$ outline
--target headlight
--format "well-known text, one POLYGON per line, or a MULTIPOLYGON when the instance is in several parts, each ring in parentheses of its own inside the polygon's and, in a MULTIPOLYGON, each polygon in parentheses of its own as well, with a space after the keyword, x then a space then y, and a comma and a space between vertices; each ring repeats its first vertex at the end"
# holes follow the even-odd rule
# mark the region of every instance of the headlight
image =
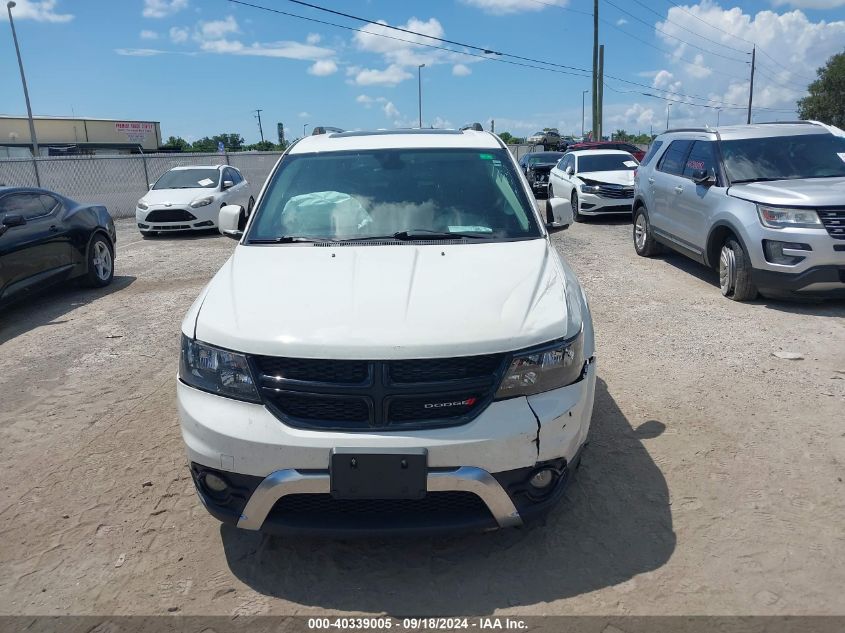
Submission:
POLYGON ((822 224, 816 211, 811 209, 773 207, 762 205, 757 205, 758 215, 762 225, 771 228, 821 228, 822 224))
POLYGON ((592 185, 580 184, 580 191, 584 193, 597 193, 600 191, 600 187, 597 185, 592 185))
POLYGON ((142 210, 146 210, 150 207, 148 205, 141 200, 139 200, 136 207, 142 210))
POLYGON ((496 399, 535 394, 566 386, 575 382, 580 378, 584 367, 583 346, 583 328, 574 338, 564 341, 557 341, 544 346, 516 354, 509 367, 496 394, 496 399))
POLYGON ((197 208, 201 207, 206 206, 212 203, 214 199, 213 196, 207 196, 209 197, 200 198, 193 201, 189 204, 193 208, 197 208))
POLYGON ((219 395, 254 402, 260 402, 260 398, 253 379, 245 355, 216 348, 188 338, 182 334, 179 377, 183 382, 198 389, 219 395))

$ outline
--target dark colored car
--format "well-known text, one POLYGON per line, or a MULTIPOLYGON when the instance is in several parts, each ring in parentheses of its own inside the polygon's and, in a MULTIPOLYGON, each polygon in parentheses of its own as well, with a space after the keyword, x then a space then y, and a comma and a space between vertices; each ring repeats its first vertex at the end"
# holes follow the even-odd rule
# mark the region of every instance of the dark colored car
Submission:
POLYGON ((0 306, 22 297, 29 291, 64 281, 78 278, 85 286, 100 287, 108 285, 113 280, 116 236, 113 220, 104 206, 79 204, 63 196, 43 189, 14 187, 0 187, 0 306))
POLYGON ((548 184, 549 174, 552 169, 564 155, 564 152, 532 152, 524 155, 519 159, 519 164, 525 174, 534 193, 546 195, 548 190, 548 184))
POLYGON ((586 142, 576 143, 568 146, 567 151, 595 149, 605 149, 620 150, 628 152, 634 156, 640 163, 645 156, 645 152, 633 144, 615 141, 592 141, 586 142))

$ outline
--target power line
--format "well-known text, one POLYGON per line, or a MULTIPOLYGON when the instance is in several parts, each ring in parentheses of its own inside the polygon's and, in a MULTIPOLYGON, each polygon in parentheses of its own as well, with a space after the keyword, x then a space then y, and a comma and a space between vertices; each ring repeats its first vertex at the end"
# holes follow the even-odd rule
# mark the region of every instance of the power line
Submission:
MULTIPOLYGON (((622 94, 635 94, 655 98, 669 102, 682 104, 697 107, 727 110, 741 110, 743 111, 747 109, 747 105, 729 104, 702 104, 676 99, 672 99, 658 95, 634 90, 621 90, 609 85, 605 83, 606 87, 615 92, 622 94)), ((782 109, 756 106, 754 109, 755 111, 759 110, 777 112, 794 112, 795 108, 789 109, 782 109)))
POLYGON ((683 26, 669 19, 668 16, 665 17, 660 13, 656 11, 639 0, 633 0, 633 1, 652 13, 656 15, 664 21, 705 40, 731 50, 748 55, 747 51, 732 47, 713 39, 709 38, 683 26))
MULTIPOLYGON (((440 40, 460 46, 476 50, 484 50, 497 56, 493 57, 465 51, 459 51, 449 48, 401 38, 367 30, 291 13, 277 9, 248 2, 244 0, 227 0, 231 3, 299 19, 386 38, 411 44, 445 51, 455 54, 465 55, 491 61, 584 78, 588 78, 592 75, 590 70, 542 60, 535 60, 507 53, 495 51, 472 45, 450 40, 440 40), (521 59, 545 65, 541 66, 504 59, 501 57, 512 57, 516 59, 521 59)), ((711 102, 711 98, 702 96, 671 91, 628 80, 605 73, 606 77, 626 84, 679 96, 711 102)), ((410 30, 397 27, 393 27, 364 18, 352 17, 355 19, 380 26, 402 31, 416 36, 440 39, 410 30)), ((298 0, 287 0, 319 9, 323 8, 298 0)), ((331 13, 340 13, 330 9, 325 9, 331 13)), ((723 104, 732 106, 738 104, 723 104)))
POLYGON ((697 45, 691 43, 669 33, 655 25, 649 23, 630 12, 622 8, 609 0, 604 0, 606 4, 608 4, 639 22, 662 33, 671 38, 707 53, 713 55, 734 61, 737 61, 743 63, 749 63, 745 60, 739 59, 709 50, 697 45))

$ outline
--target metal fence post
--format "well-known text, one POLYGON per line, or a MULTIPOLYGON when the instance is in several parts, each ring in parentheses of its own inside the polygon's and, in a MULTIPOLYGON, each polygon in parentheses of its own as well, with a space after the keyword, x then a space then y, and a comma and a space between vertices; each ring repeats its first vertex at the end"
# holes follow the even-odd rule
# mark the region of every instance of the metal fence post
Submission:
POLYGON ((37 159, 33 156, 33 164, 36 182, 37 187, 41 187, 40 175, 38 167, 37 159))
POLYGON ((149 185, 150 181, 148 170, 146 155, 142 154, 142 158, 144 170, 145 181, 143 184, 143 189, 149 189, 149 185))

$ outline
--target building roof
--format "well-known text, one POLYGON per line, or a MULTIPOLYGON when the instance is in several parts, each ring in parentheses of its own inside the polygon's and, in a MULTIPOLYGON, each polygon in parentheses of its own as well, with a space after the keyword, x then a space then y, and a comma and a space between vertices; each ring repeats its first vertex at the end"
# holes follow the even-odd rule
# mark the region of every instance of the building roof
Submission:
MULTIPOLYGON (((33 119, 38 120, 76 121, 88 121, 111 122, 127 122, 146 123, 159 124, 159 121, 132 119, 122 119, 102 118, 78 116, 64 116, 42 115, 33 115, 33 119)), ((0 119, 16 119, 27 120, 27 115, 16 115, 0 114, 0 119)))
POLYGON ((400 129, 396 130, 384 130, 349 132, 314 135, 303 138, 291 148, 290 154, 300 154, 318 152, 381 149, 432 148, 500 149, 502 147, 497 137, 490 133, 469 130, 411 129, 400 129))

